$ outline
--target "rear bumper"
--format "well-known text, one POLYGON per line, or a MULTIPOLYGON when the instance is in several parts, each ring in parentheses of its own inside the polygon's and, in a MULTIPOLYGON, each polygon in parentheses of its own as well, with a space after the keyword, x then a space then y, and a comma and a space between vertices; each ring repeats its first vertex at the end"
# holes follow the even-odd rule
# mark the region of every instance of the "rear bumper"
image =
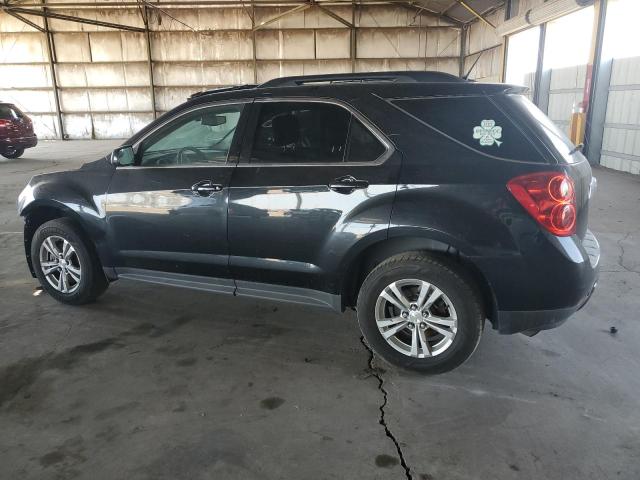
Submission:
POLYGON ((596 281, 589 292, 578 306, 560 309, 550 310, 526 311, 498 311, 498 330, 500 334, 529 333, 537 333, 538 331, 552 329, 561 325, 572 315, 583 307, 589 300, 598 283, 596 281))
POLYGON ((38 139, 36 135, 24 137, 12 138, 4 138, 0 139, 0 150, 12 146, 21 149, 25 149, 34 147, 38 144, 38 139))
POLYGON ((536 240, 536 251, 528 256, 492 262, 483 264, 483 269, 495 296, 497 309, 492 319, 493 327, 503 334, 511 334, 521 332, 533 332, 554 328, 560 325, 588 302, 597 284, 600 253, 600 247, 594 235, 588 230, 582 240, 577 237, 547 237, 548 242, 536 240))

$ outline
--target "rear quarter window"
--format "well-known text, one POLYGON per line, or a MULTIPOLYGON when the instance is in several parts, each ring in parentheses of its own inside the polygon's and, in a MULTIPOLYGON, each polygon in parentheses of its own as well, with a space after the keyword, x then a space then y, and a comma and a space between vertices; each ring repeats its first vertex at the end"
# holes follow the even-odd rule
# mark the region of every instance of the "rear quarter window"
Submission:
POLYGON ((545 158, 523 130, 505 113, 486 96, 465 96, 463 97, 438 97, 414 99, 395 99, 393 103, 425 126, 447 137, 452 141, 459 143, 483 155, 504 160, 542 163, 546 162, 545 158))
POLYGON ((10 107, 11 106, 0 104, 0 119, 7 120, 12 120, 13 118, 13 113, 10 107))

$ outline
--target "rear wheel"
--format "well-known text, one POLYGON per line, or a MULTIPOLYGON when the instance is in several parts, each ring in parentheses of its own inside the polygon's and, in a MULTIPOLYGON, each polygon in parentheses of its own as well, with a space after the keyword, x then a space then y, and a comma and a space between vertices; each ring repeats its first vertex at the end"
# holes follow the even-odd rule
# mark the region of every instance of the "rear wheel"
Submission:
POLYGON ((22 156, 24 152, 24 149, 17 148, 13 146, 9 146, 11 147, 7 147, 7 149, 2 152, 2 155, 7 158, 12 159, 18 158, 22 156))
POLYGON ((484 310, 480 295, 474 283, 459 266, 452 262, 420 253, 408 253, 389 258, 374 269, 366 278, 359 293, 357 307, 359 324, 366 341, 376 353, 391 364, 432 374, 448 371, 460 365, 470 357, 479 343, 484 323, 484 310))
POLYGON ((63 303, 79 305, 94 301, 108 287, 108 282, 103 273, 98 258, 88 246, 81 233, 73 223, 67 219, 57 219, 45 223, 37 229, 32 240, 31 249, 31 257, 36 275, 42 286, 52 297, 63 303))

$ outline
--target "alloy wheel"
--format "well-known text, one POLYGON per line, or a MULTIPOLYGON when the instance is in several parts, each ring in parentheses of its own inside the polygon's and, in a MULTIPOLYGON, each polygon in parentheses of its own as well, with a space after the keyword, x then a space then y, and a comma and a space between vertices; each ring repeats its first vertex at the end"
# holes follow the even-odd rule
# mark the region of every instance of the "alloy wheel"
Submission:
POLYGON ((435 285, 418 279, 401 279, 390 284, 382 290, 377 299, 375 307, 375 319, 380 333, 389 345, 399 352, 410 357, 421 358, 434 357, 441 354, 451 346, 456 335, 458 327, 457 315, 453 304, 449 297, 435 285))
POLYGON ((70 242, 59 236, 48 236, 41 244, 39 253, 40 267, 44 276, 50 285, 59 292, 66 294, 73 294, 79 287, 82 276, 82 270, 78 254, 70 242))

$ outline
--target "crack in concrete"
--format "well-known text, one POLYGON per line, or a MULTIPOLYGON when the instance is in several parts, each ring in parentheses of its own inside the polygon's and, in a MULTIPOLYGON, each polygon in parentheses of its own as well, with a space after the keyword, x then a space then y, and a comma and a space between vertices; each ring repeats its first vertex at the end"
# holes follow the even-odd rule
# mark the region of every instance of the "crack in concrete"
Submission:
POLYGON ((395 436, 391 431, 386 422, 386 413, 385 408, 388 402, 388 393, 384 387, 384 381, 378 369, 373 365, 374 357, 374 352, 366 342, 366 341, 362 335, 360 341, 367 351, 369 355, 368 366, 372 376, 376 378, 378 382, 378 389, 383 395, 383 401, 379 408, 380 412, 379 423, 384 429, 386 435, 394 444, 400 460, 400 463, 404 470, 407 480, 414 480, 410 469, 406 462, 403 452, 398 441, 395 436))
POLYGON ((626 271, 631 273, 640 274, 640 271, 637 271, 631 268, 626 266, 624 263, 625 249, 622 243, 630 237, 633 232, 628 232, 625 236, 616 242, 621 252, 618 258, 618 265, 626 271))

